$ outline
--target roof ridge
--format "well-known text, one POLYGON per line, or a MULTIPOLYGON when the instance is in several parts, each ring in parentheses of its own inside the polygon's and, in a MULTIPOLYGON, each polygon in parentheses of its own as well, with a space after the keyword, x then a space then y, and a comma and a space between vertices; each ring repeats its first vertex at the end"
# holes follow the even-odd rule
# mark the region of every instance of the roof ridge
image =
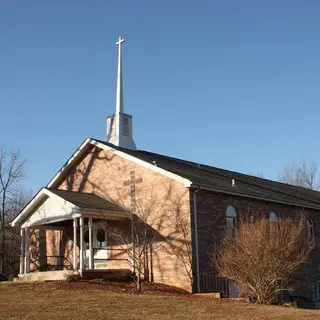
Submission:
MULTIPOLYGON (((254 181, 252 182, 245 181, 241 176, 247 177, 254 180, 254 179, 261 180, 277 184, 281 184, 294 189, 301 189, 302 191, 313 192, 317 193, 320 195, 319 191, 314 190, 288 184, 277 181, 246 174, 225 169, 207 165, 202 164, 190 161, 172 157, 164 155, 154 153, 147 151, 141 151, 151 154, 159 155, 176 161, 177 160, 182 162, 188 165, 193 164, 197 166, 196 168, 205 172, 219 175, 225 178, 231 178, 220 172, 214 173, 206 169, 205 167, 214 169, 228 173, 238 175, 240 175, 241 182, 247 185, 253 185, 259 188, 269 190, 274 192, 274 189, 270 187, 257 185, 254 181)), ((297 199, 310 201, 311 200, 304 197, 298 196, 289 192, 289 191, 278 190, 276 191, 285 195, 293 197, 297 199)), ((316 204, 320 204, 320 201, 312 199, 311 201, 316 204)))

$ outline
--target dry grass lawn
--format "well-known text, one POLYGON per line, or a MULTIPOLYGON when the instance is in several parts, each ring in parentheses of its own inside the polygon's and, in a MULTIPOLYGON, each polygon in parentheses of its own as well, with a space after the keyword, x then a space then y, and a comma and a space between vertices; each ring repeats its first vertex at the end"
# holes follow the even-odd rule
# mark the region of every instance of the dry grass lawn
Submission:
POLYGON ((85 288, 80 286, 73 286, 67 283, 1 283, 0 288, 0 319, 30 319, 34 320, 41 319, 119 319, 190 319, 241 320, 245 319, 256 320, 274 319, 281 320, 295 320, 320 319, 320 311, 281 307, 256 305, 245 303, 237 303, 218 301, 211 299, 185 295, 180 296, 118 293, 102 289, 98 286, 89 284, 85 288))

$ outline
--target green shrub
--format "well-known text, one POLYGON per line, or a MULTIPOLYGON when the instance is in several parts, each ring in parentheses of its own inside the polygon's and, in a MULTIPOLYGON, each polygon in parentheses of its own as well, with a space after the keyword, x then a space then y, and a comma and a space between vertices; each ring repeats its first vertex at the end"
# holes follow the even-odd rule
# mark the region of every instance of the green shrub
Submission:
POLYGON ((15 276, 14 274, 10 274, 8 277, 8 281, 14 281, 12 280, 16 277, 15 276))
POLYGON ((65 278, 67 282, 75 282, 80 280, 81 278, 80 274, 77 272, 70 271, 65 273, 65 278))

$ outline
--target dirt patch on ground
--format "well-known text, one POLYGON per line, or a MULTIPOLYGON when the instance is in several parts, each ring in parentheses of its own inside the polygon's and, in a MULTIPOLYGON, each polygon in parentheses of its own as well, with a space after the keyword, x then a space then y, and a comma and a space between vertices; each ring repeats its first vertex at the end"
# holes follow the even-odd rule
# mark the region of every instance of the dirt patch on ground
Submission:
POLYGON ((235 304, 242 303, 250 303, 244 299, 229 299, 225 298, 221 299, 218 298, 212 294, 192 294, 182 289, 176 287, 170 286, 163 284, 147 282, 142 282, 141 290, 138 290, 134 282, 121 282, 89 280, 81 280, 74 282, 67 282, 63 281, 59 282, 60 288, 68 290, 78 289, 87 290, 95 290, 111 292, 121 294, 121 293, 125 294, 144 295, 171 296, 180 297, 186 299, 194 300, 198 299, 207 300, 214 300, 218 302, 231 303, 235 304))

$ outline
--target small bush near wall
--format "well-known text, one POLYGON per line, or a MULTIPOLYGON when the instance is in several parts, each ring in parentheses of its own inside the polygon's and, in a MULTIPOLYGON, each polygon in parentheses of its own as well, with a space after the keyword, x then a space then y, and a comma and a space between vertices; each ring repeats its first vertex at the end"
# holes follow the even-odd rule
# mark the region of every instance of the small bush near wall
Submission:
POLYGON ((81 277, 79 273, 77 273, 79 272, 69 271, 65 273, 65 280, 68 282, 73 282, 81 280, 81 277))

